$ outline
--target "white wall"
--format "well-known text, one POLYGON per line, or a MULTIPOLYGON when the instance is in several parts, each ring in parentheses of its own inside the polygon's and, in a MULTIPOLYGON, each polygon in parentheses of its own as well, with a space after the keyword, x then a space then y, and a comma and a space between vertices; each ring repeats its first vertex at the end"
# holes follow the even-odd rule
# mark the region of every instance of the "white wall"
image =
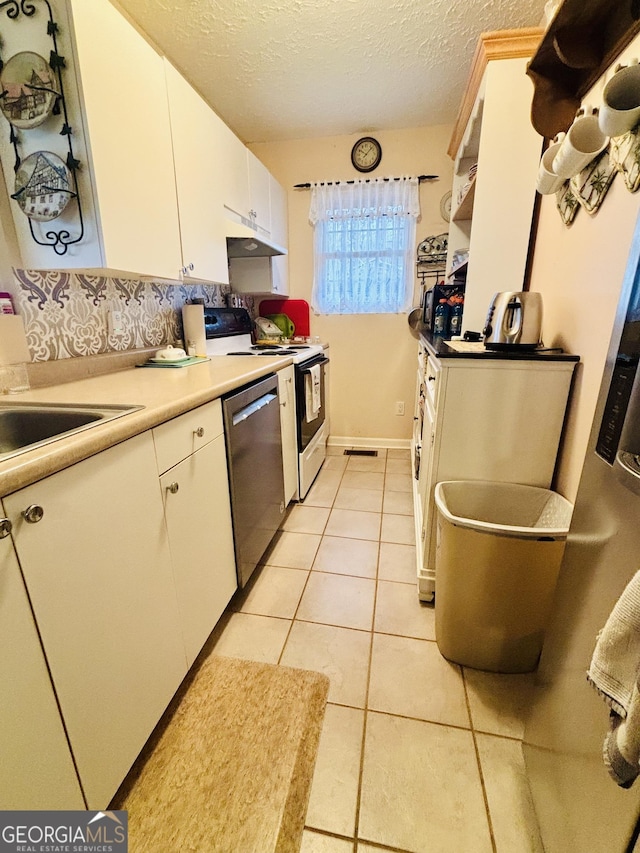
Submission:
MULTIPOLYGON (((617 175, 600 209, 592 217, 581 209, 570 227, 563 225, 556 208, 554 196, 543 196, 534 254, 530 289, 542 293, 544 308, 543 339, 546 346, 559 346, 581 356, 581 362, 578 368, 557 474, 556 488, 570 500, 575 497, 586 449, 609 343, 613 321, 640 204, 640 194, 632 194, 626 188, 621 175, 617 175)), ((584 101, 599 106, 604 82, 609 79, 610 71, 584 101)), ((640 38, 636 40, 620 59, 640 55, 640 38)))
MULTIPOLYGON (((377 315, 311 316, 311 333, 331 343, 331 435, 358 439, 409 440, 411 435, 415 386, 417 343, 408 330, 407 315, 377 315), (394 414, 395 401, 405 402, 405 414, 401 417, 394 414)), ((249 146, 288 191, 289 221, 289 268, 290 296, 310 301, 313 281, 313 230, 308 221, 310 191, 293 189, 294 184, 317 181, 346 180, 363 177, 353 169, 350 159, 351 147, 363 133, 346 136, 255 144, 249 146)), ((429 174, 440 175, 439 181, 422 183, 420 191, 421 217, 417 227, 417 240, 448 231, 448 225, 439 214, 440 198, 451 188, 453 165, 446 153, 451 133, 449 125, 423 128, 371 133, 381 141, 383 152, 381 164, 371 177, 429 174)))

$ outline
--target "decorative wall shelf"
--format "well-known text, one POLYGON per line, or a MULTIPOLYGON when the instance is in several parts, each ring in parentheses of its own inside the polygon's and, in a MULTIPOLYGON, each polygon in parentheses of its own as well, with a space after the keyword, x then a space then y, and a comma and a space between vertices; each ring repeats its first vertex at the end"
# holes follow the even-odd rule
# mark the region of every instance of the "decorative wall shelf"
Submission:
POLYGON ((553 138, 557 133, 566 131, 572 122, 583 97, 620 53, 640 31, 640 4, 638 0, 622 3, 613 3, 609 0, 564 0, 550 24, 536 52, 529 63, 527 73, 534 85, 531 119, 534 128, 542 137, 553 138))

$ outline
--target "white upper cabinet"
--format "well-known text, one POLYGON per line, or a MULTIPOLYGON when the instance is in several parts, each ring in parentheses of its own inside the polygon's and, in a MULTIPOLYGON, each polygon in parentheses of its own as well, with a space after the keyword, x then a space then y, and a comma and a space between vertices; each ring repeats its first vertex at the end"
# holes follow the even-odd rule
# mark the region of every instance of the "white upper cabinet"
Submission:
MULTIPOLYGON (((72 192, 77 186, 79 203, 72 197, 60 215, 44 222, 27 217, 16 200, 9 200, 21 255, 15 265, 38 269, 92 269, 178 281, 186 277, 225 284, 229 282, 225 237, 257 235, 286 246, 286 196, 275 203, 274 180, 268 170, 152 45, 129 22, 109 0, 55 0, 51 4, 58 54, 63 57, 64 110, 50 113, 39 126, 18 129, 16 149, 22 163, 35 152, 50 152, 64 162, 55 166, 63 170, 70 154, 80 167, 70 176, 72 192), (62 134, 66 122, 72 133, 62 134)), ((2 28, 4 63, 18 52, 30 51, 47 58, 55 45, 47 30, 49 12, 44 4, 37 4, 33 17, 19 13, 19 20, 2 28)), ((9 139, 10 125, 0 114, 0 160, 9 196, 15 193, 14 168, 16 153, 9 139)))
MULTIPOLYGON (((18 129, 17 151, 23 164, 35 152, 50 152, 66 164, 70 152, 80 165, 76 172, 80 205, 72 198, 58 217, 43 221, 28 218, 15 200, 9 200, 24 268, 98 268, 177 279, 181 258, 169 118, 162 59, 108 0, 58 0, 52 4, 52 17, 58 27, 56 38, 58 54, 65 58, 61 74, 65 100, 59 115, 52 111, 38 127, 18 129), (66 124, 72 133, 62 134, 66 124)), ((35 4, 35 14, 3 26, 3 61, 26 49, 47 58, 55 45, 47 31, 49 21, 48 4, 35 4)), ((0 156, 9 194, 14 193, 14 153, 9 142, 9 124, 1 115, 0 156)), ((48 168, 53 177, 65 168, 54 159, 48 168)))
POLYGON ((171 130, 182 249, 183 276, 228 284, 229 279, 224 225, 222 184, 225 167, 221 149, 228 129, 200 96, 165 59, 165 67, 171 124, 171 130), (222 140, 222 146, 218 146, 218 140, 222 140))
MULTIPOLYGON (((284 187, 276 181, 274 177, 270 174, 270 202, 271 224, 271 238, 272 242, 284 248, 288 248, 288 212, 287 193, 284 187)), ((281 295, 288 295, 289 291, 288 260, 288 255, 281 255, 272 257, 272 292, 281 295)))
POLYGON ((271 228, 271 238, 274 243, 284 248, 288 248, 288 208, 287 193, 284 187, 269 173, 270 226, 271 228))
POLYGON ((155 51, 107 0, 71 0, 77 66, 91 157, 90 169, 93 181, 100 232, 101 267, 177 279, 181 260, 170 126, 163 61, 155 51))
POLYGON ((247 149, 247 163, 249 182, 249 190, 251 207, 249 214, 258 233, 270 237, 271 233, 270 187, 271 176, 268 170, 252 151, 247 149))
POLYGON ((226 132, 220 139, 222 156, 225 164, 225 173, 222 185, 225 216, 233 221, 242 222, 247 225, 250 223, 249 212, 251 208, 249 186, 249 178, 246 147, 230 129, 226 127, 226 132))

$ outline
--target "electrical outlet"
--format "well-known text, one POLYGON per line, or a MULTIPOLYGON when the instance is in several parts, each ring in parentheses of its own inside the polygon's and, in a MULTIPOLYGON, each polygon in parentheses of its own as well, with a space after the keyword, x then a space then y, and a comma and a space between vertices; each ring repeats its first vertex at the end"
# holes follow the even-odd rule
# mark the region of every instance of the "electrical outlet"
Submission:
POLYGON ((108 310, 108 332, 110 336, 119 336, 125 334, 123 312, 116 310, 108 310))
POLYGON ((395 405, 395 415, 399 416, 403 416, 405 413, 405 406, 404 401, 397 401, 395 405))

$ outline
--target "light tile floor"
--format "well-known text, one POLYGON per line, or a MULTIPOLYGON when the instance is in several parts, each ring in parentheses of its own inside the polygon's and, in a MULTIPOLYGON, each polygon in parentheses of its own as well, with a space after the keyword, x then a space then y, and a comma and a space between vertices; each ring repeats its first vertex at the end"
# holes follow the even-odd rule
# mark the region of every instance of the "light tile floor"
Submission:
POLYGON ((434 608, 417 601, 411 475, 409 450, 380 450, 377 457, 344 456, 342 449, 332 450, 304 503, 293 506, 249 587, 234 597, 223 620, 214 653, 321 671, 330 676, 330 691, 300 853, 543 853, 524 773, 521 745, 532 675, 495 675, 453 665, 441 656, 435 641, 434 608))

